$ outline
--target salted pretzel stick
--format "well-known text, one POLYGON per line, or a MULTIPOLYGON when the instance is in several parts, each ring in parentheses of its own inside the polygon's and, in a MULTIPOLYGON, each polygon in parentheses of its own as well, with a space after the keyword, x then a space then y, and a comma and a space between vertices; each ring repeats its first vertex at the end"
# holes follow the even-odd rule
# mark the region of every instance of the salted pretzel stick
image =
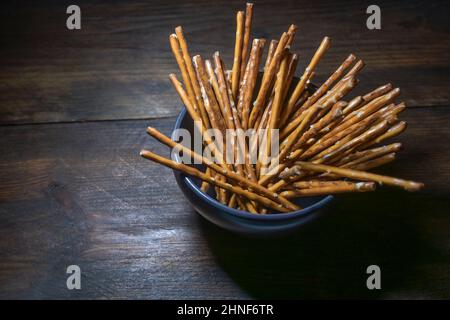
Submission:
MULTIPOLYGON (((288 70, 286 78, 286 83, 283 95, 283 101, 285 100, 290 87, 292 83, 299 60, 298 54, 294 53, 295 54, 290 54, 290 56, 288 70)), ((308 79, 309 81, 312 79, 308 79)))
MULTIPOLYGON (((196 111, 199 112, 195 95, 185 62, 183 58, 179 42, 176 34, 171 34, 169 37, 170 47, 171 45, 172 52, 179 67, 184 85, 185 85, 187 93, 192 104, 196 111)), ((202 117, 203 121, 205 121, 205 124, 210 122, 208 118, 203 119, 203 115, 202 117)))
POLYGON ((299 113, 305 110, 312 105, 327 92, 330 87, 336 82, 353 63, 357 58, 352 54, 350 54, 334 72, 310 97, 299 109, 299 113))
MULTIPOLYGON (((214 59, 216 68, 215 70, 218 78, 219 90, 224 106, 224 113, 226 117, 229 129, 242 129, 239 117, 233 99, 231 89, 229 88, 225 77, 223 65, 219 52, 215 52, 214 59)), ((243 176, 247 175, 251 179, 256 180, 256 177, 251 166, 246 159, 244 159, 245 167, 245 174, 242 164, 238 163, 236 166, 237 172, 243 176)), ((243 151, 245 157, 247 157, 247 150, 245 145, 245 141, 243 141, 237 137, 237 142, 234 146, 235 154, 239 156, 241 151, 243 151)), ((245 201, 240 201, 237 199, 242 205, 246 205, 250 211, 255 211, 256 209, 245 201)), ((236 197, 232 196, 228 204, 229 206, 233 207, 236 197)))
POLYGON ((207 59, 205 62, 206 71, 209 77, 209 81, 212 87, 214 92, 221 111, 222 113, 223 118, 226 119, 226 115, 223 110, 224 110, 224 102, 223 102, 219 87, 218 81, 212 65, 211 61, 207 59))
POLYGON ((362 150, 363 149, 382 142, 387 139, 394 137, 402 133, 406 129, 407 125, 406 121, 402 121, 397 124, 393 126, 389 129, 382 135, 381 135, 372 141, 367 143, 368 144, 361 145, 360 149, 362 150))
POLYGON ((293 24, 291 24, 289 28, 287 33, 288 37, 289 37, 286 45, 289 46, 291 46, 295 37, 295 35, 298 29, 298 26, 293 24))
MULTIPOLYGON (((327 50, 330 46, 330 39, 326 36, 322 41, 319 47, 316 51, 311 60, 308 66, 305 70, 294 90, 287 104, 285 113, 290 114, 294 108, 297 102, 304 90, 306 85, 306 81, 307 81, 310 75, 314 70, 321 59, 327 50)), ((283 122, 287 119, 283 118, 282 121, 283 122)))
POLYGON ((238 92, 239 88, 240 79, 241 59, 243 42, 244 22, 244 11, 238 11, 236 18, 236 37, 233 63, 231 79, 232 85, 232 89, 233 97, 237 97, 238 92))
POLYGON ((358 60, 358 61, 346 75, 345 77, 356 76, 356 74, 360 72, 364 67, 365 65, 364 61, 360 60, 358 60))
MULTIPOLYGON (((216 73, 219 79, 219 83, 220 91, 226 107, 231 109, 232 119, 234 122, 234 128, 240 132, 242 128, 239 116, 236 108, 234 102, 230 86, 228 84, 225 78, 223 63, 218 52, 215 52, 214 57, 216 68, 216 73)), ((248 157, 248 149, 245 140, 240 135, 236 135, 237 141, 235 145, 236 153, 238 157, 243 153, 245 166, 245 173, 243 172, 241 163, 237 164, 238 174, 245 176, 252 181, 256 182, 256 176, 248 157)), ((232 195, 228 203, 228 205, 232 208, 237 200, 241 207, 246 207, 249 212, 257 212, 256 203, 252 203, 239 199, 236 195, 232 195)), ((239 157, 238 159, 240 163, 239 157)))
POLYGON ((239 114, 241 115, 242 127, 245 131, 248 127, 248 122, 252 99, 257 80, 260 61, 263 47, 261 42, 259 39, 255 39, 252 44, 252 48, 242 84, 241 89, 239 96, 237 109, 239 114))
POLYGON ((395 116, 397 115, 406 109, 406 104, 403 102, 402 102, 386 110, 383 114, 383 118, 386 118, 390 116, 395 116))
POLYGON ((355 185, 353 184, 355 183, 341 180, 322 181, 324 180, 310 180, 308 181, 304 181, 294 182, 291 186, 291 188, 296 189, 303 189, 318 188, 322 187, 339 186, 348 186, 355 185))
POLYGON ((353 183, 346 185, 341 185, 321 187, 284 191, 279 194, 285 197, 290 198, 303 197, 316 196, 332 194, 336 194, 354 192, 362 192, 373 191, 376 187, 375 183, 371 182, 356 182, 358 183, 353 183))
POLYGON ((282 35, 278 44, 277 48, 271 61, 268 70, 264 73, 261 85, 259 91, 249 118, 248 128, 254 128, 255 123, 261 112, 265 103, 267 96, 269 92, 269 88, 276 74, 277 68, 280 62, 283 57, 284 49, 286 45, 288 38, 286 31, 282 35))
POLYGON ((334 173, 340 176, 356 180, 371 181, 375 182, 379 184, 385 184, 399 187, 403 188, 408 191, 417 191, 424 187, 423 183, 421 183, 385 176, 362 171, 320 164, 315 164, 309 162, 297 161, 297 165, 299 165, 301 169, 309 171, 318 172, 334 173))
POLYGON ((265 206, 280 212, 288 212, 291 210, 286 208, 282 205, 277 203, 276 202, 252 192, 219 180, 213 178, 198 170, 194 168, 174 161, 163 157, 156 154, 152 152, 146 150, 142 150, 140 154, 143 157, 150 160, 161 164, 174 170, 176 170, 197 178, 206 181, 230 192, 235 193, 247 198, 247 199, 255 201, 265 206))
POLYGON ((337 165, 341 167, 345 167, 350 168, 354 165, 360 164, 361 163, 384 155, 390 153, 394 152, 398 152, 402 147, 402 143, 395 143, 383 146, 362 151, 358 151, 351 154, 343 158, 339 161, 337 165))
POLYGON ((341 131, 362 120, 373 113, 377 111, 385 105, 393 101, 400 93, 400 89, 396 88, 385 94, 373 100, 359 109, 354 111, 347 115, 340 125, 336 127, 321 138, 324 140, 334 135, 339 131, 341 131))
MULTIPOLYGON (((194 123, 197 128, 206 141, 206 147, 210 149, 213 153, 215 157, 219 162, 224 169, 227 169, 224 156, 211 137, 205 127, 200 116, 195 110, 190 102, 189 98, 185 91, 182 87, 181 83, 176 78, 175 74, 170 74, 169 77, 175 89, 179 95, 194 123)), ((222 195, 222 200, 224 200, 224 195, 222 195)), ((206 189, 205 185, 201 186, 206 189)), ((220 179, 220 175, 218 178, 220 179)))
POLYGON ((325 116, 320 118, 316 123, 312 124, 308 130, 301 137, 294 145, 292 149, 301 149, 311 138, 315 136, 326 126, 337 119, 342 118, 342 106, 346 106, 346 103, 342 101, 338 101, 325 116))
MULTIPOLYGON (((274 100, 268 128, 270 132, 270 130, 278 128, 280 112, 281 112, 281 107, 283 96, 284 91, 286 84, 286 80, 289 65, 288 65, 290 56, 286 55, 282 62, 281 62, 279 71, 277 75, 277 79, 275 85, 275 89, 274 100)), ((268 148, 270 151, 270 138, 268 141, 268 148)))
MULTIPOLYGON (((301 155, 300 159, 304 160, 310 158, 319 153, 318 157, 322 156, 338 147, 337 142, 345 143, 354 138, 366 130, 379 119, 380 119, 382 114, 381 109, 379 111, 371 115, 359 122, 357 122, 345 129, 340 131, 336 132, 336 134, 326 138, 323 137, 316 141, 301 155)), ((386 109, 390 106, 386 107, 386 109)))
POLYGON ((249 52, 249 45, 250 41, 251 29, 253 13, 253 3, 246 3, 245 17, 244 34, 242 48, 241 58, 240 77, 240 83, 242 86, 243 79, 247 64, 247 60, 249 52))
POLYGON ((368 93, 362 97, 365 102, 369 102, 385 94, 393 89, 391 84, 389 83, 379 87, 368 93))
POLYGON ((388 83, 373 90, 362 97, 358 96, 354 98, 350 101, 348 106, 343 110, 344 114, 346 115, 353 111, 354 111, 363 105, 363 103, 367 103, 383 95, 392 90, 392 85, 388 83))
POLYGON ((388 130, 389 126, 389 122, 394 120, 385 120, 372 127, 360 135, 343 144, 337 144, 335 149, 329 152, 326 150, 322 153, 314 157, 313 159, 315 163, 323 163, 332 159, 338 155, 346 151, 373 139, 373 138, 378 136, 388 130))
POLYGON ((364 162, 353 166, 352 165, 351 169, 365 171, 384 165, 393 161, 397 158, 395 153, 389 153, 389 154, 370 160, 364 162))
MULTIPOLYGON (((316 114, 314 116, 322 110, 328 110, 332 106, 355 87, 358 81, 354 77, 350 77, 345 81, 341 83, 338 87, 332 90, 320 99, 312 106, 307 110, 305 116, 309 111, 311 109, 318 109, 316 114)), ((297 129, 294 129, 294 131, 286 137, 286 131, 283 130, 280 134, 280 138, 284 140, 283 144, 284 146, 284 141, 288 141, 291 145, 291 147, 298 144, 298 139, 300 137, 296 135, 297 129)), ((302 139, 302 144, 308 140, 303 141, 302 139)), ((300 117, 303 118, 304 116, 300 117)))
POLYGON ((264 67, 264 72, 267 72, 268 69, 275 53, 276 49, 278 45, 278 40, 273 39, 270 43, 266 59, 264 67))
POLYGON ((290 58, 287 54, 282 61, 280 65, 280 70, 278 71, 277 78, 275 85, 275 89, 274 98, 270 114, 267 133, 266 142, 264 145, 265 149, 260 153, 265 161, 260 161, 261 164, 258 166, 257 171, 261 177, 261 169, 264 173, 266 171, 269 164, 267 160, 268 160, 271 155, 271 150, 273 134, 272 136, 273 130, 278 129, 278 124, 280 112, 283 96, 286 78, 288 70, 289 65, 288 64, 290 58))
POLYGON ((172 140, 154 128, 150 127, 146 130, 150 135, 162 143, 168 146, 177 150, 185 152, 191 157, 197 161, 201 162, 208 167, 215 171, 220 173, 230 179, 239 183, 242 187, 247 189, 253 192, 257 192, 262 195, 284 206, 285 208, 298 211, 299 207, 275 193, 271 192, 266 188, 254 182, 249 180, 245 177, 234 172, 223 168, 208 159, 186 147, 172 140))
POLYGON ((357 96, 348 102, 347 106, 343 109, 343 114, 346 115, 351 112, 358 108, 362 105, 364 101, 362 97, 361 96, 357 96))
POLYGON ((181 49, 184 61, 187 69, 192 87, 194 91, 196 100, 196 104, 200 112, 200 114, 204 122, 205 126, 209 127, 208 125, 209 123, 206 110, 204 106, 201 93, 199 84, 197 79, 196 72, 194 69, 191 58, 188 48, 187 43, 184 36, 182 26, 175 27, 175 32, 179 42, 181 49))
POLYGON ((222 116, 222 113, 220 109, 214 93, 208 78, 202 58, 198 55, 193 57, 193 61, 200 87, 204 103, 205 108, 208 114, 212 127, 221 131, 225 138, 226 128, 227 128, 226 123, 222 116))
POLYGON ((297 127, 302 120, 302 118, 306 115, 306 111, 314 106, 323 106, 323 110, 331 106, 338 101, 355 87, 358 81, 355 77, 351 76, 352 77, 346 77, 342 79, 337 83, 324 95, 320 98, 312 105, 307 108, 302 113, 283 128, 280 134, 280 138, 283 139, 290 135, 293 130, 297 127))

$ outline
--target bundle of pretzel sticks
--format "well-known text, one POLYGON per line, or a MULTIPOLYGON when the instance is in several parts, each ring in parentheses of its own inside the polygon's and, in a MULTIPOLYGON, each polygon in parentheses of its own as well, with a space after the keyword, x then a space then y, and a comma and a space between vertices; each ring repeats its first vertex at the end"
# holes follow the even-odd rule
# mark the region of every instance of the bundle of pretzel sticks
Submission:
POLYGON ((266 147, 259 151, 256 163, 250 161, 249 153, 252 146, 249 139, 237 139, 235 146, 244 152, 244 163, 216 162, 172 140, 154 128, 146 129, 150 135, 169 147, 183 152, 205 166, 204 172, 186 164, 176 162, 147 150, 140 151, 143 157, 204 181, 201 186, 204 193, 213 186, 217 200, 226 205, 253 213, 282 213, 301 209, 293 200, 294 198, 352 192, 373 191, 378 183, 402 188, 408 191, 417 191, 423 187, 422 183, 366 172, 393 161, 402 147, 400 143, 383 144, 386 140, 396 137, 406 129, 406 122, 398 120, 398 116, 406 107, 404 103, 395 103, 401 91, 390 84, 385 84, 362 96, 344 99, 358 83, 357 75, 364 68, 364 62, 351 53, 324 82, 316 88, 311 84, 317 66, 330 46, 330 39, 325 36, 297 82, 295 76, 299 55, 290 51, 297 29, 297 25, 291 25, 278 40, 270 40, 264 62, 263 55, 266 39, 254 39, 250 41, 253 13, 253 4, 247 3, 245 10, 236 13, 236 34, 232 70, 227 70, 219 52, 214 53, 212 60, 204 60, 198 55, 191 58, 182 27, 176 28, 169 38, 172 51, 181 73, 182 84, 173 73, 169 77, 198 130, 202 133, 204 143, 216 157, 223 159, 223 150, 209 133, 209 129, 219 130, 225 134, 226 130, 249 130, 269 132, 278 128, 279 153, 267 160, 271 137, 267 139, 266 147), (263 71, 260 78, 260 67, 263 71))

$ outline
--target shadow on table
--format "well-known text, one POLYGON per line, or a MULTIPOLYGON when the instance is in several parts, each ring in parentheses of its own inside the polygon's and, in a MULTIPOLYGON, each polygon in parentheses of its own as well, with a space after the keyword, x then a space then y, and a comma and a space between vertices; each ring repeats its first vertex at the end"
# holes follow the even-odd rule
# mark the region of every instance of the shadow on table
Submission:
POLYGON ((420 291, 427 282, 425 274, 417 274, 417 267, 441 261, 447 256, 445 252, 440 252, 435 244, 436 240, 433 234, 445 234, 449 224, 450 202, 444 197, 435 197, 425 194, 414 194, 390 189, 374 193, 340 196, 329 213, 304 228, 294 235, 271 239, 249 238, 222 230, 203 219, 199 218, 201 229, 217 262, 224 270, 248 295, 258 298, 400 298, 406 293, 420 291), (371 264, 380 265, 382 290, 368 290, 366 286, 367 277, 366 268, 371 264))

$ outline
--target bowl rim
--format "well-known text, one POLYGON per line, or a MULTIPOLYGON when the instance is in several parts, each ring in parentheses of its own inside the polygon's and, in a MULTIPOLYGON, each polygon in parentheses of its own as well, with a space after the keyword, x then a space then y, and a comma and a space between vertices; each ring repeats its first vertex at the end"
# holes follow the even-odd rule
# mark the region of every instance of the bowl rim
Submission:
MULTIPOLYGON (((252 220, 286 220, 307 215, 324 206, 335 199, 333 195, 329 195, 317 202, 300 210, 284 213, 253 214, 246 211, 231 208, 221 203, 206 193, 203 192, 191 178, 183 173, 180 173, 188 188, 190 189, 198 196, 209 204, 234 216, 252 220)), ((187 111, 184 106, 177 117, 170 139, 174 140, 174 131, 180 128, 183 120, 187 116, 187 111)), ((174 154, 174 161, 181 162, 177 154, 174 154)))

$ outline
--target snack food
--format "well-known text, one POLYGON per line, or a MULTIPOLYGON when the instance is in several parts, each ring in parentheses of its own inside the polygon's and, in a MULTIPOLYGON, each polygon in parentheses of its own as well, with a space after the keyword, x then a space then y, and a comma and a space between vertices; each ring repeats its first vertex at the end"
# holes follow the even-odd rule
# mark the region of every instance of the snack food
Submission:
POLYGON ((393 161, 401 146, 400 142, 380 146, 385 140, 395 137, 406 129, 406 122, 398 120, 398 116, 405 108, 405 104, 393 102, 401 91, 390 84, 383 85, 364 95, 355 97, 348 101, 343 100, 358 83, 357 76, 364 66, 364 62, 351 53, 323 84, 316 88, 310 84, 316 69, 332 42, 328 37, 324 38, 298 81, 294 86, 294 77, 299 57, 289 50, 294 40, 297 26, 293 25, 276 40, 271 40, 265 61, 262 78, 257 81, 266 39, 250 39, 253 4, 247 4, 246 10, 238 12, 236 18, 236 36, 233 65, 231 71, 226 69, 219 52, 214 53, 212 61, 203 59, 198 55, 191 58, 182 27, 177 27, 169 38, 173 54, 181 72, 182 84, 173 73, 170 79, 211 153, 217 158, 222 160, 217 163, 206 157, 174 142, 154 128, 148 128, 147 132, 156 139, 170 147, 184 152, 206 166, 205 172, 160 156, 146 150, 140 151, 143 157, 200 179, 203 192, 214 186, 217 199, 228 206, 255 213, 286 212, 301 209, 290 199, 298 197, 313 196, 347 192, 363 192, 375 190, 376 184, 384 184, 403 188, 408 191, 418 191, 424 186, 420 183, 366 172, 371 169, 393 161), (230 129, 239 134, 246 130, 253 130, 259 141, 264 140, 265 146, 256 150, 256 161, 252 163, 250 156, 256 147, 247 136, 233 140, 231 153, 244 153, 243 162, 230 163, 223 160, 230 153, 216 137, 211 136, 208 129, 216 129, 225 137, 230 129), (275 129, 279 135, 279 140, 274 140, 272 133, 275 129), (271 148, 275 145, 280 147, 275 155, 271 148))

